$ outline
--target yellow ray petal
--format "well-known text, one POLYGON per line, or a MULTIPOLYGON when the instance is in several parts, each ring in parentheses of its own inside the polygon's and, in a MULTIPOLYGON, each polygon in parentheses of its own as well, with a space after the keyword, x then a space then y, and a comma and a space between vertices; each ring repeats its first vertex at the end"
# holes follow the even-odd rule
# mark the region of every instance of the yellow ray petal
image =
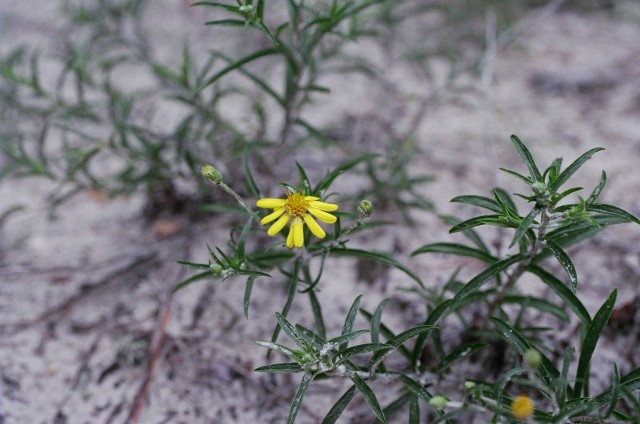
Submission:
POLYGON ((268 215, 262 218, 262 220, 260 221, 262 225, 264 225, 275 220, 277 218, 285 211, 285 207, 282 207, 275 210, 275 211, 268 215))
POLYGON ((294 244, 294 233, 293 228, 291 225, 290 227, 286 243, 286 245, 288 248, 292 248, 294 244))
POLYGON ((337 218, 334 216, 330 214, 319 209, 313 207, 309 207, 308 212, 310 213, 322 221, 326 223, 332 224, 336 222, 337 218))
POLYGON ((262 198, 256 201, 256 207, 271 209, 275 209, 284 206, 286 202, 284 199, 268 198, 262 198))
POLYGON ((313 201, 310 203, 310 207, 316 208, 325 211, 329 212, 334 211, 338 209, 338 205, 330 203, 323 202, 317 201, 313 201))
POLYGON ((306 213, 303 217, 305 222, 311 231, 316 237, 321 238, 325 238, 326 234, 325 232, 318 224, 311 215, 307 214, 306 213))
POLYGON ((305 196, 304 199, 309 202, 316 201, 320 199, 319 197, 311 196, 305 196))
POLYGON ((292 224, 291 229, 293 232, 294 245, 299 248, 303 247, 304 243, 303 226, 302 221, 298 219, 297 221, 292 224))
POLYGON ((279 219, 269 228, 268 233, 269 236, 273 236, 282 230, 288 221, 289 219, 289 214, 285 214, 279 219))

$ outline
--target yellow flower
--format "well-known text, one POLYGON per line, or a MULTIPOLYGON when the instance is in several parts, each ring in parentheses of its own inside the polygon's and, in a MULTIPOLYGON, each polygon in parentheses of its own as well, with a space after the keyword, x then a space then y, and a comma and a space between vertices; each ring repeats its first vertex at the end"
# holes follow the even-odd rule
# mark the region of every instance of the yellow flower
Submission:
POLYGON ((528 396, 524 395, 519 395, 512 401, 511 406, 511 410, 514 416, 519 420, 525 420, 530 417, 533 413, 533 402, 528 396))
POLYGON ((338 205, 319 201, 319 197, 308 196, 295 192, 287 192, 287 199, 265 198, 259 199, 256 203, 257 207, 275 210, 266 216, 261 220, 261 224, 265 225, 277 219, 275 223, 271 225, 268 231, 268 235, 273 236, 281 231, 291 219, 290 228, 286 243, 288 248, 296 247, 300 248, 304 246, 303 225, 305 223, 316 237, 323 238, 326 236, 325 232, 316 221, 314 217, 326 223, 334 224, 338 218, 328 213, 338 209, 338 205))

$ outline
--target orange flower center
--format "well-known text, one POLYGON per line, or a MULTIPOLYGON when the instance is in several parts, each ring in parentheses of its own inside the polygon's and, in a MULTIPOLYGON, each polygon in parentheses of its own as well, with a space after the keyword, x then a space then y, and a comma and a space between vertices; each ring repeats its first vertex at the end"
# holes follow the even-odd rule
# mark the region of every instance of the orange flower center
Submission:
POLYGON ((285 205, 286 210, 290 216, 298 217, 302 217, 307 211, 308 207, 308 203, 303 195, 299 193, 288 193, 285 205))

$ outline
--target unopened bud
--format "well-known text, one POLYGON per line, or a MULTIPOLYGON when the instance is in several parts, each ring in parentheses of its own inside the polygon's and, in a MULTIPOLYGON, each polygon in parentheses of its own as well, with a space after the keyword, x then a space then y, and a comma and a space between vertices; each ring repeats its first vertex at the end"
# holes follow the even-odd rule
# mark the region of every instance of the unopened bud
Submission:
POLYGON ((547 189, 547 187, 545 183, 539 181, 532 184, 532 189, 534 193, 538 195, 542 195, 546 193, 547 189))
POLYGON ((216 263, 215 264, 211 264, 210 267, 211 272, 216 275, 220 275, 223 270, 223 267, 220 265, 216 263))
POLYGON ((429 401, 430 406, 437 410, 442 410, 447 406, 448 400, 443 396, 436 396, 432 398, 429 401))
POLYGON ((358 212, 361 218, 365 218, 370 216, 372 214, 373 208, 372 202, 368 200, 363 200, 359 203, 358 208, 358 212))
POLYGON ((477 384, 471 381, 465 381, 464 386, 466 390, 471 390, 475 388, 477 384))
POLYGON ((222 181, 222 175, 217 169, 210 165, 206 165, 204 166, 203 166, 201 171, 203 176, 208 179, 212 182, 216 184, 220 184, 222 181))
POLYGON ((536 369, 540 366, 541 362, 541 354, 537 350, 533 349, 529 349, 524 352, 523 360, 526 366, 531 369, 536 369))

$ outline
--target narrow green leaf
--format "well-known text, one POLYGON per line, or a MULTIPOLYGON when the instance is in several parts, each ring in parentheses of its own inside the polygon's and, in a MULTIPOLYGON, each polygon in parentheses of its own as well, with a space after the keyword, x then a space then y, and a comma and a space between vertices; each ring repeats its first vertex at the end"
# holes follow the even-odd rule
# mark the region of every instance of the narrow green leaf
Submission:
MULTIPOLYGON (((637 368, 621 378, 620 386, 625 388, 630 391, 636 391, 640 389, 640 368, 637 368)), ((600 404, 605 404, 611 401, 612 397, 612 386, 598 395, 594 399, 600 404)))
POLYGON ((551 182, 555 181, 560 173, 563 159, 561 158, 557 158, 552 161, 550 166, 546 169, 542 176, 542 180, 551 182), (548 172, 548 181, 546 178, 548 172))
POLYGON ((349 403, 355 395, 357 390, 356 386, 354 385, 348 389, 332 407, 328 413, 323 420, 321 424, 335 424, 349 403))
POLYGON ((526 270, 536 275, 554 291, 574 312, 582 322, 585 327, 591 325, 591 318, 587 310, 582 303, 568 287, 560 280, 540 267, 535 265, 528 265, 526 270))
POLYGON ((540 209, 535 206, 524 219, 523 218, 517 228, 512 241, 509 247, 511 247, 518 243, 530 228, 532 223, 534 222, 536 216, 540 213, 540 209))
POLYGON ((418 398, 414 396, 410 399, 409 406, 409 424, 419 424, 420 422, 420 413, 419 404, 417 399, 418 398))
POLYGON ((588 151, 582 155, 578 158, 572 163, 563 171, 558 176, 549 186, 550 190, 555 192, 588 160, 596 153, 605 149, 603 148, 595 148, 588 151))
POLYGON ((613 311, 617 295, 617 289, 614 289, 602 306, 596 313, 591 323, 587 329, 586 334, 581 345, 581 350, 576 373, 576 381, 572 398, 580 397, 583 392, 585 396, 589 396, 589 385, 588 385, 590 369, 590 362, 598 341, 613 311))
MULTIPOLYGON (((356 318, 362 296, 363 295, 358 295, 352 304, 346 317, 343 326, 341 333, 343 336, 352 332, 354 322, 356 318)), ((346 342, 340 346, 340 350, 346 348, 348 343, 346 342)))
POLYGON ((316 327, 318 333, 322 338, 326 338, 326 332, 322 313, 321 306, 314 291, 312 290, 308 292, 316 327))
POLYGON ((415 250, 411 254, 411 256, 424 253, 441 253, 458 255, 459 256, 472 257, 488 263, 495 263, 498 259, 485 251, 478 249, 455 243, 434 243, 425 245, 415 250))
MULTIPOLYGON (((462 234, 474 243, 478 249, 479 249, 487 253, 491 253, 487 247, 484 243, 479 235, 475 230, 472 229, 462 230, 462 234)), ((451 216, 443 215, 438 215, 442 220, 449 225, 454 226, 458 224, 462 221, 455 217, 451 216)))
POLYGON ((211 268, 211 264, 209 263, 196 263, 185 261, 178 260, 177 263, 185 266, 189 268, 200 269, 205 269, 210 270, 211 268))
POLYGON ((246 177, 246 185, 249 192, 254 198, 260 198, 261 196, 259 187, 257 185, 250 167, 249 162, 248 155, 246 150, 242 157, 243 165, 244 172, 246 177))
POLYGON ((571 194, 581 190, 584 189, 581 187, 574 187, 566 190, 558 194, 552 196, 552 203, 555 205, 563 199, 571 194))
POLYGON ((524 144, 516 135, 512 135, 510 139, 514 145, 519 155, 527 167, 529 171, 530 177, 536 182, 543 181, 539 170, 532 156, 527 148, 524 144))
POLYGON ((255 343, 270 350, 274 350, 283 354, 295 360, 299 359, 299 354, 292 349, 286 346, 276 343, 268 341, 258 340, 254 340, 254 344, 255 343))
POLYGON ((403 344, 409 339, 422 333, 427 332, 435 328, 435 325, 419 325, 403 332, 390 339, 386 341, 386 344, 393 346, 395 348, 397 348, 403 344))
POLYGON ((245 247, 249 232, 252 226, 253 222, 253 218, 251 215, 244 226, 237 244, 235 255, 236 259, 240 260, 244 260, 245 256, 245 247))
POLYGON ((295 362, 288 363, 281 363, 262 366, 253 370, 257 372, 276 373, 291 373, 304 371, 301 365, 295 362))
POLYGON ((214 26, 225 26, 240 27, 244 27, 246 24, 246 22, 242 20, 234 19, 219 19, 221 20, 217 20, 209 21, 205 22, 205 25, 214 26))
POLYGON ((566 322, 570 322, 570 317, 563 307, 554 304, 546 300, 531 296, 521 296, 514 295, 510 296, 505 296, 502 301, 502 304, 516 303, 524 307, 530 307, 540 310, 538 311, 549 313, 566 322))
POLYGON ((606 173, 603 169, 600 180, 598 184, 594 189, 589 197, 586 201, 587 205, 593 204, 597 199, 601 193, 603 189, 606 184, 607 178, 606 173))
POLYGON ((502 375, 498 380, 494 386, 493 392, 493 396, 497 399, 502 398, 502 394, 507 384, 515 377, 519 375, 527 374, 527 370, 520 367, 516 367, 509 370, 502 375))
POLYGON ((597 212, 621 218, 628 222, 633 222, 640 225, 640 220, 633 215, 618 207, 606 204, 587 204, 587 210, 593 212, 597 212))
MULTIPOLYGON (((340 345, 344 345, 351 340, 361 335, 369 332, 369 330, 357 330, 359 331, 350 332, 346 334, 327 340, 327 343, 330 343, 340 345)), ((347 347, 341 347, 338 349, 342 350, 347 347)))
MULTIPOLYGON (((565 249, 569 247, 594 236, 600 232, 607 225, 622 223, 627 222, 627 221, 615 218, 614 222, 607 222, 600 217, 592 217, 596 223, 593 223, 584 221, 571 223, 560 227, 546 234, 545 239, 548 240, 552 240, 565 249)), ((550 250, 546 249, 533 260, 536 262, 545 257, 551 254, 550 250)))
MULTIPOLYGON (((511 197, 508 192, 501 188, 497 187, 493 189, 493 193, 498 204, 506 206, 508 209, 518 215, 518 210, 515 203, 511 197)), ((502 212, 502 207, 501 210, 502 212)))
POLYGON ((200 86, 196 88, 196 93, 198 93, 208 86, 216 82, 220 78, 226 74, 250 62, 255 60, 266 56, 279 54, 281 53, 280 49, 276 48, 266 48, 253 53, 227 66, 209 78, 205 81, 200 86))
POLYGON ((566 402, 561 410, 557 413, 552 422, 563 422, 562 418, 565 418, 575 416, 587 416, 593 413, 598 408, 598 404, 589 398, 577 398, 566 402))
POLYGON ((191 4, 191 6, 204 6, 224 9, 230 12, 236 13, 240 13, 239 8, 236 6, 232 6, 228 4, 218 2, 206 1, 199 1, 191 4))
POLYGON ((210 271, 209 270, 204 272, 195 275, 195 276, 189 278, 189 279, 185 280, 178 284, 173 288, 172 293, 174 293, 195 282, 201 280, 209 278, 215 278, 214 274, 210 271))
POLYGON ((287 421, 287 424, 294 424, 295 420, 301 404, 304 394, 314 377, 313 375, 305 374, 302 379, 298 389, 292 401, 287 421))
POLYGON ((379 336, 381 320, 382 313, 385 306, 389 299, 385 298, 380 303, 374 312, 371 322, 371 339, 372 343, 379 343, 379 336))
POLYGON ((565 270, 570 278, 571 284, 571 289, 575 294, 578 282, 576 270, 574 265, 567 253, 557 244, 551 240, 546 240, 546 246, 550 249, 554 256, 565 270))
POLYGON ((283 315, 276 311, 276 318, 280 326, 291 340, 296 343, 299 347, 303 348, 308 347, 308 343, 298 332, 295 328, 283 315))
POLYGON ((372 410, 378 419, 384 423, 387 422, 383 412, 374 393, 362 378, 355 373, 351 378, 358 390, 363 396, 365 400, 369 405, 372 410))
POLYGON ((511 265, 526 258, 526 256, 521 254, 513 255, 488 266, 486 269, 474 277, 457 292, 450 307, 455 308, 455 304, 466 296, 479 289, 486 281, 504 271, 511 265))
POLYGON ((295 327, 298 332, 309 344, 314 350, 318 350, 322 348, 326 342, 326 340, 320 336, 320 335, 306 327, 300 324, 296 324, 295 327))
POLYGON ((567 393, 567 389, 570 389, 568 381, 568 375, 571 363, 573 359, 575 352, 575 348, 571 346, 566 349, 565 355, 563 360, 563 364, 560 376, 555 386, 556 390, 556 398, 559 406, 561 409, 566 401, 567 393))
POLYGON ((450 229, 448 233, 454 233, 466 230, 482 225, 489 225, 510 228, 508 227, 514 228, 518 226, 515 221, 508 220, 501 215, 483 215, 481 216, 477 216, 461 222, 450 229))
POLYGON ((426 389, 424 386, 404 374, 399 374, 400 379, 407 389, 408 389, 415 395, 424 401, 428 403, 432 396, 426 389))
POLYGON ((496 201, 492 199, 486 197, 474 195, 465 195, 463 196, 458 196, 452 199, 451 202, 457 202, 469 204, 487 209, 488 209, 499 214, 503 211, 502 210, 496 201))
POLYGON ((614 362, 613 367, 613 378, 611 398, 611 402, 604 415, 604 418, 609 418, 614 411, 617 405, 619 399, 620 393, 620 386, 619 388, 620 381, 620 377, 619 370, 616 364, 614 362))
POLYGON ((331 250, 330 254, 333 255, 338 256, 357 257, 377 261, 396 268, 402 271, 419 284, 421 288, 425 288, 425 287, 419 276, 413 271, 404 265, 384 253, 348 248, 336 248, 331 250))
POLYGON ((530 185, 534 182, 533 181, 531 177, 525 176, 517 172, 502 167, 498 169, 517 178, 529 185, 530 185))
POLYGON ((379 343, 367 343, 359 345, 353 346, 337 352, 341 357, 346 359, 359 354, 374 352, 380 353, 380 351, 388 351, 393 349, 393 347, 387 344, 379 343))
POLYGON ((252 262, 262 267, 271 267, 288 260, 292 258, 295 254, 288 249, 286 250, 262 251, 250 254, 247 258, 252 262))
POLYGON ((248 319, 249 310, 251 293, 252 291, 254 281, 256 277, 254 276, 249 276, 246 283, 243 301, 243 308, 245 319, 248 319))
POLYGON ((295 160, 295 164, 297 169, 301 184, 301 186, 305 195, 309 195, 310 191, 311 193, 311 188, 309 179, 303 167, 296 161, 295 160))

